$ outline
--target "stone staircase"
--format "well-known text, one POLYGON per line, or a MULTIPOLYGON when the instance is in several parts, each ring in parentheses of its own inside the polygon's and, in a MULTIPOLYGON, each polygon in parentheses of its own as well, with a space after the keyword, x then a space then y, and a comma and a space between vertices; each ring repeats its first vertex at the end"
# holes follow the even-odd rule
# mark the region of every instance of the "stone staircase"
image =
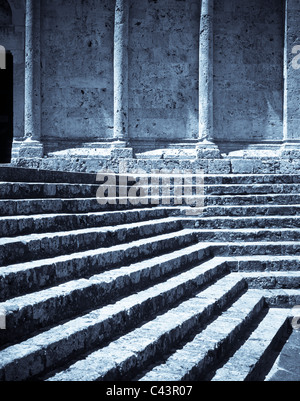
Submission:
POLYGON ((269 373, 292 331, 292 308, 300 304, 300 175, 205 175, 204 190, 205 207, 200 215, 188 216, 189 205, 153 205, 142 202, 134 206, 127 202, 104 205, 97 203, 96 194, 99 187, 95 175, 8 168, 0 168, 0 310, 5 311, 6 329, 0 331, 0 381, 36 380, 61 381, 129 380, 136 381, 158 381, 207 380, 216 381, 271 380, 269 373))

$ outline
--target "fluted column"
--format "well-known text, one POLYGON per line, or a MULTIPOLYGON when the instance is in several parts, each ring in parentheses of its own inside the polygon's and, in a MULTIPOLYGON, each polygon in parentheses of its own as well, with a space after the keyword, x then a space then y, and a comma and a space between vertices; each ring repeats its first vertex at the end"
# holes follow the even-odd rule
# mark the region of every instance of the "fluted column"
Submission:
POLYGON ((21 147, 20 154, 21 157, 43 157, 43 147, 41 143, 41 77, 40 64, 41 60, 40 51, 40 21, 41 5, 40 0, 26 0, 25 31, 25 119, 24 123, 25 137, 25 141, 21 147))
POLYGON ((213 142, 214 136, 213 92, 213 66, 214 44, 214 31, 213 27, 214 23, 214 0, 202 0, 201 5, 200 25, 199 46, 199 132, 198 157, 211 158, 219 157, 219 150, 213 142))
POLYGON ((127 143, 128 139, 128 47, 129 25, 129 0, 116 0, 115 11, 114 51, 114 140, 122 145, 127 143))

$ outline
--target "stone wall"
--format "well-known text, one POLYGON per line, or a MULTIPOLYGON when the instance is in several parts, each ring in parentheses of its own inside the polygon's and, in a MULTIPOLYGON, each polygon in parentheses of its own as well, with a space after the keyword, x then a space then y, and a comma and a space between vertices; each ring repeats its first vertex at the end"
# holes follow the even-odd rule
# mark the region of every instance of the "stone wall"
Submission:
POLYGON ((85 1, 71 0, 42 0, 42 37, 41 41, 42 57, 42 130, 43 138, 46 143, 46 151, 69 147, 77 143, 98 141, 104 138, 111 138, 113 134, 113 41, 114 19, 114 1, 108 0, 89 0, 85 1))
MULTIPOLYGON (((298 25, 300 9, 297 0, 289 0, 288 25, 288 83, 287 114, 284 115, 284 2, 280 0, 247 0, 214 0, 214 60, 212 66, 214 74, 214 139, 223 151, 243 149, 252 143, 281 144, 284 136, 284 117, 289 121, 286 130, 291 140, 297 140, 299 121, 299 72, 291 68, 292 46, 300 44, 298 40, 298 25)), ((114 73, 113 69, 115 0, 41 0, 41 115, 42 121, 41 138, 46 153, 80 146, 84 143, 110 141, 114 134, 114 73)), ((128 0, 130 8, 129 25, 129 138, 136 152, 184 143, 193 147, 199 135, 198 119, 199 115, 199 33, 201 0, 128 0)), ((24 132, 24 0, 9 0, 12 13, 5 6, 0 17, 0 43, 13 53, 15 86, 14 93, 14 140, 22 139, 24 132)))
POLYGON ((242 142, 251 143, 268 141, 274 142, 283 140, 283 75, 284 23, 284 2, 280 0, 270 0, 266 1, 256 0, 241 1, 237 0, 215 0, 214 41, 214 73, 215 77, 214 90, 215 137, 218 142, 235 142, 234 146, 238 148, 242 142))
POLYGON ((198 137, 198 80, 199 52, 198 48, 200 12, 200 2, 193 0, 130 0, 130 16, 129 83, 130 93, 129 108, 130 106, 129 123, 130 136, 135 140, 145 140, 150 142, 161 141, 181 141, 198 137))
MULTIPOLYGON (((66 2, 45 0, 42 4, 42 125, 43 137, 48 151, 71 146, 70 143, 98 141, 113 137, 113 52, 114 2, 110 0, 99 1, 89 0, 82 2, 75 0, 66 2)), ((196 138, 198 134, 198 60, 199 0, 130 0, 129 92, 129 134, 133 141, 144 141, 148 142, 181 140, 196 138)))

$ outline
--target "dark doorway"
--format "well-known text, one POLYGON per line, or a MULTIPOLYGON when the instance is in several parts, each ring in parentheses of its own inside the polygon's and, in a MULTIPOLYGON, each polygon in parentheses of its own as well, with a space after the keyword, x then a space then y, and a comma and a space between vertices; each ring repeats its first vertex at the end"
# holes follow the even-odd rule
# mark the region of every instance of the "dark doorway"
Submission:
POLYGON ((10 163, 11 159, 11 155, 13 138, 13 57, 11 53, 7 52, 6 55, 6 69, 1 69, 0 72, 0 163, 10 163))

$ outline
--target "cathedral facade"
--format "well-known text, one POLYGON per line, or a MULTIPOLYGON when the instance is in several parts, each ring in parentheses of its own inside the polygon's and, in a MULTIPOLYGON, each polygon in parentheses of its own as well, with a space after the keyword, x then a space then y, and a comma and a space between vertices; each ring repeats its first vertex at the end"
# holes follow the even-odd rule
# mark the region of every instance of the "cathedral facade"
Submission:
POLYGON ((106 155, 114 149, 126 157, 159 153, 161 149, 181 150, 201 158, 217 158, 233 155, 297 156, 299 147, 300 101, 300 39, 299 35, 300 7, 298 0, 82 0, 0 0, 1 87, 1 163, 8 162, 12 159, 40 158, 57 154, 92 154, 106 155))

